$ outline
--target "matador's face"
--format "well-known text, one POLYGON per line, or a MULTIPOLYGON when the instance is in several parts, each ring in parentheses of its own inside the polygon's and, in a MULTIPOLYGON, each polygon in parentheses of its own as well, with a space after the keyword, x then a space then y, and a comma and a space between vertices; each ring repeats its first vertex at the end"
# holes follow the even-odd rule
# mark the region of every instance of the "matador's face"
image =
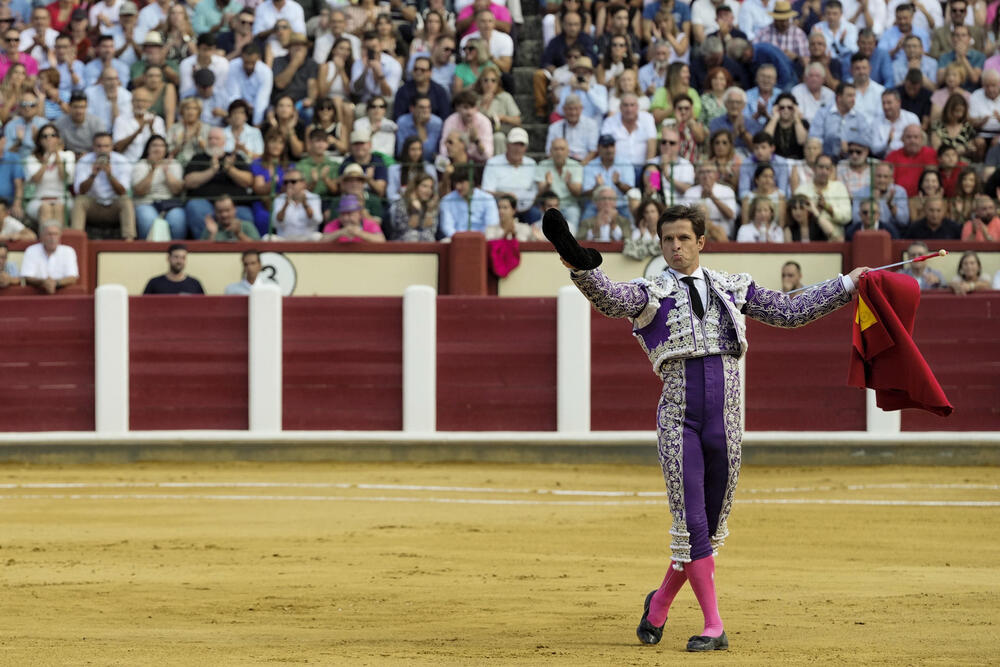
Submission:
POLYGON ((661 228, 661 251, 669 267, 681 273, 689 275, 700 265, 700 252, 704 247, 706 239, 704 235, 696 236, 691 221, 684 219, 663 224, 661 228))

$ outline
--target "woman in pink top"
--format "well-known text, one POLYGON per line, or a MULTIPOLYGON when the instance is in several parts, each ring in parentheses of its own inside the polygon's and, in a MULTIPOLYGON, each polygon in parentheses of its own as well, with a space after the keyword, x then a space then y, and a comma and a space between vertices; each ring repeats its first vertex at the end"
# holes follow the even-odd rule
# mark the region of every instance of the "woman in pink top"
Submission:
POLYGON ((374 220, 363 217, 363 207, 357 196, 347 193, 340 198, 337 218, 327 223, 323 228, 324 240, 328 241, 349 242, 385 242, 385 237, 378 222, 374 220))

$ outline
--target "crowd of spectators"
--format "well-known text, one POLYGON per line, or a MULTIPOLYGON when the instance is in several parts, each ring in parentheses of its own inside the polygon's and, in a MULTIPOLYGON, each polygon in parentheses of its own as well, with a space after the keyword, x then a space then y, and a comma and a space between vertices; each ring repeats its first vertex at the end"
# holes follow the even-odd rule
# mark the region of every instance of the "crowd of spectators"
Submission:
POLYGON ((476 230, 492 238, 541 239, 539 220, 547 206, 559 206, 581 240, 624 241, 628 254, 656 254, 655 219, 664 206, 680 202, 704 206, 711 240, 782 243, 851 240, 860 229, 884 229, 894 238, 1000 241, 995 199, 1000 181, 1000 0, 739 0, 543 0, 542 49, 532 77, 514 77, 514 53, 524 21, 520 0, 149 0, 101 0, 94 2, 12 0, 0 3, 0 201, 5 208, 4 239, 34 233, 53 220, 95 238, 363 242, 446 240, 457 231, 476 230), (544 144, 532 127, 548 126, 544 144))

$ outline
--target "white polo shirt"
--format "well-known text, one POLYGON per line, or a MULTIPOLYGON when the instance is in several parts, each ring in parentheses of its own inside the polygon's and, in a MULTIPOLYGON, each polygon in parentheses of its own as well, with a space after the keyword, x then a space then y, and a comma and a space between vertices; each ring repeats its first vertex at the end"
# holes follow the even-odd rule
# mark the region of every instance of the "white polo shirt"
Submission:
POLYGON ((76 252, 73 248, 61 243, 51 255, 45 251, 43 244, 39 242, 30 246, 25 249, 22 260, 21 275, 27 278, 60 280, 69 277, 79 277, 76 252))
POLYGON ((655 122, 653 117, 649 112, 639 111, 636 130, 630 133, 622 123, 620 112, 609 117, 604 120, 601 129, 601 134, 610 134, 616 139, 616 160, 628 162, 635 166, 639 166, 647 163, 647 142, 651 139, 656 139, 657 133, 655 122))

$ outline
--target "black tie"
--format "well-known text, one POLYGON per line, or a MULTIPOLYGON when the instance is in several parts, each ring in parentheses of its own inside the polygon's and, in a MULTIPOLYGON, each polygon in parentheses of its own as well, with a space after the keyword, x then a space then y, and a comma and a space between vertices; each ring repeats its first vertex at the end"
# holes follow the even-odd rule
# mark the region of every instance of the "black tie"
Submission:
POLYGON ((699 319, 702 319, 704 315, 704 307, 698 290, 695 285, 695 278, 691 276, 688 276, 680 279, 688 286, 692 307, 695 314, 699 319))

